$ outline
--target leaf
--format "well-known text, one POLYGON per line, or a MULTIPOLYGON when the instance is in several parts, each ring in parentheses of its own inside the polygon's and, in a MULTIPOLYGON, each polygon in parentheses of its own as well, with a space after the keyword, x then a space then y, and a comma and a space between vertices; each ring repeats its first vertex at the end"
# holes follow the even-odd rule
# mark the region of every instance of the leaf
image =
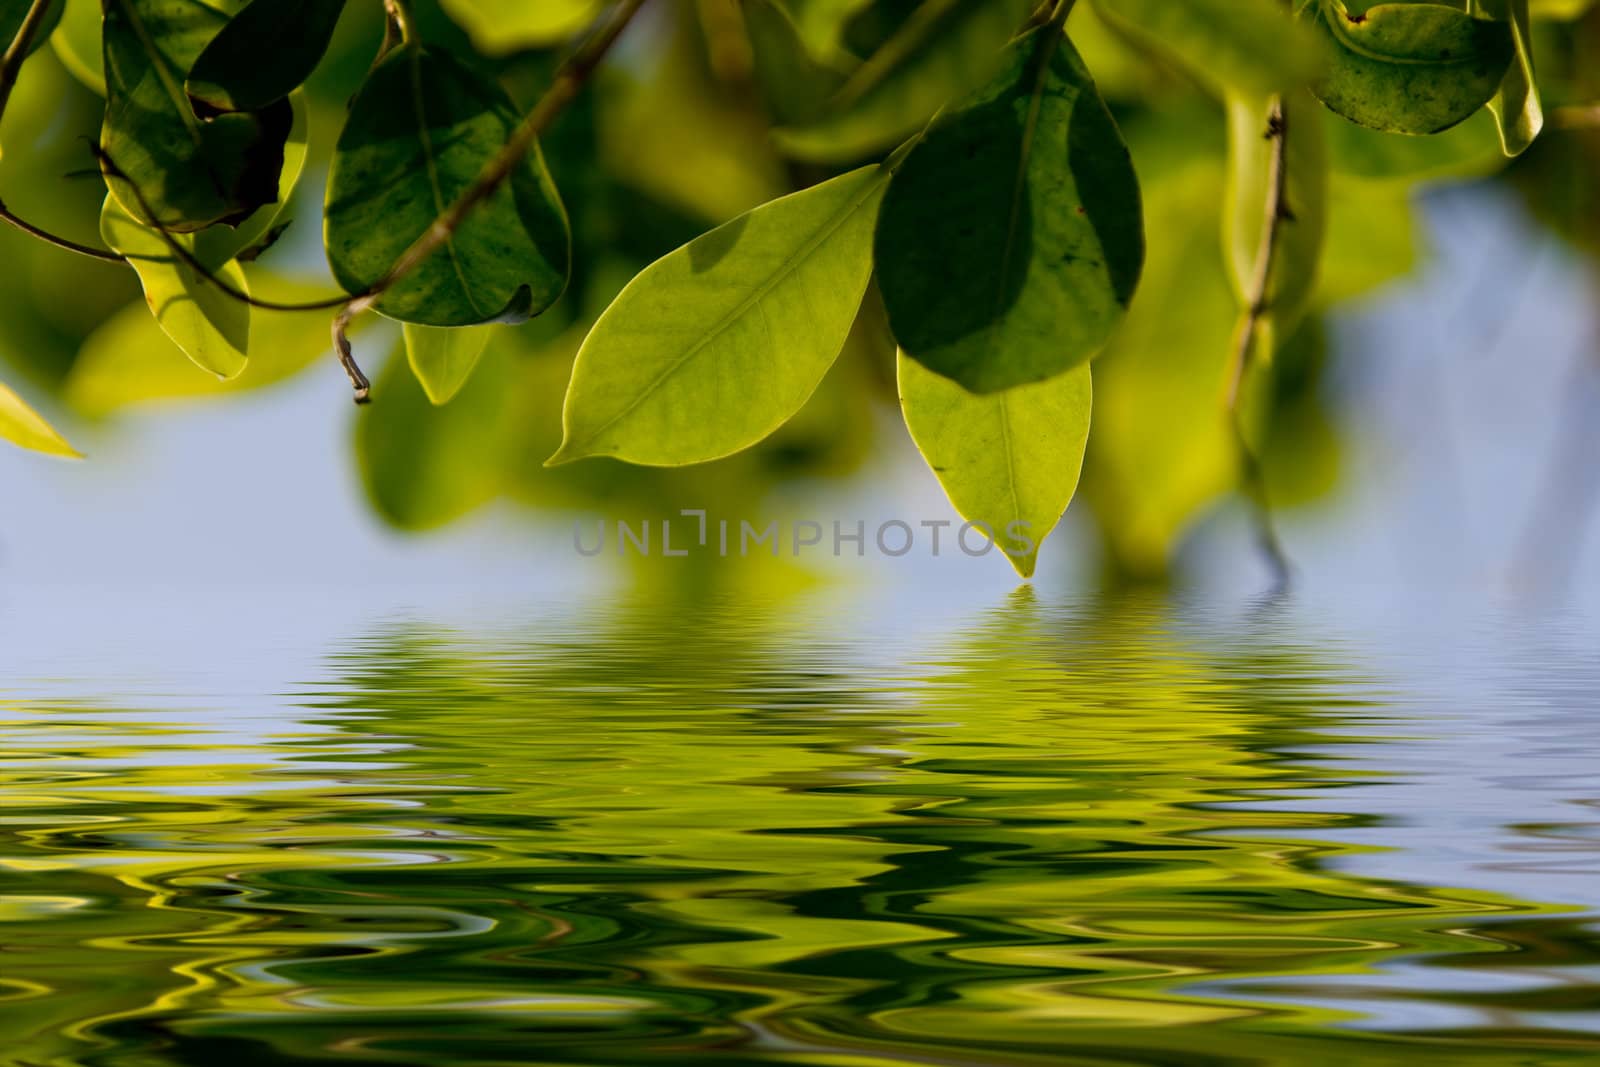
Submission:
POLYGON ((63 66, 80 82, 103 97, 107 95, 101 32, 103 19, 100 0, 65 0, 61 5, 62 14, 60 24, 50 38, 52 47, 63 66))
MULTIPOLYGON (((504 146, 519 118, 504 91, 445 53, 412 46, 398 49, 373 69, 353 103, 332 162, 326 205, 326 249, 335 276, 348 293, 361 293, 385 276, 397 259, 473 184, 482 170, 504 146)), ((537 146, 493 196, 470 213, 449 242, 387 293, 376 307, 391 318, 422 325, 461 326, 537 315, 562 294, 569 276, 570 238, 567 216, 537 146)))
POLYGON ((1291 20, 1276 0, 1096 0, 1095 8, 1112 26, 1154 43, 1177 57, 1192 73, 1215 88, 1235 89, 1262 94, 1302 87, 1322 73, 1325 59, 1323 45, 1311 28, 1291 20))
POLYGON ((1532 54, 1532 30, 1529 0, 1473 0, 1474 9, 1508 24, 1511 30, 1515 54, 1499 90, 1489 104, 1498 124, 1503 153, 1508 157, 1517 157, 1530 146, 1542 130, 1544 119, 1532 54))
POLYGON ((8 386, 0 382, 0 437, 20 447, 47 454, 76 459, 83 458, 52 426, 8 386))
POLYGON ((629 284, 596 323, 577 356, 564 410, 564 441, 550 465, 602 454, 644 465, 675 466, 710 461, 741 451, 768 436, 804 405, 844 346, 870 277, 872 228, 888 175, 881 167, 866 167, 754 209, 655 262, 629 284))
MULTIPOLYGON (((1259 324, 1256 349, 1264 359, 1271 359, 1279 341, 1289 338, 1305 312, 1315 290, 1327 226, 1328 166, 1320 109, 1310 97, 1301 92, 1283 100, 1286 128, 1287 215, 1279 222, 1266 298, 1267 310, 1259 324)), ((1224 239, 1235 295, 1245 309, 1253 298, 1270 190, 1271 161, 1278 143, 1266 135, 1271 107, 1268 99, 1233 92, 1226 96, 1229 125, 1229 191, 1224 204, 1224 239)))
POLYGON ((829 99, 838 91, 846 76, 838 67, 829 65, 811 53, 787 11, 774 0, 747 0, 743 12, 754 58, 754 73, 775 119, 785 123, 803 122, 815 118, 829 99))
POLYGON ((1487 176, 1505 165, 1499 146, 1494 117, 1486 111, 1475 112, 1472 117, 1442 133, 1426 137, 1415 137, 1377 131, 1351 123, 1324 109, 1322 122, 1332 171, 1365 179, 1421 181, 1487 176))
POLYGON ((213 227, 186 238, 198 257, 211 268, 218 267, 264 240, 286 212, 306 166, 309 149, 309 117, 304 93, 297 91, 287 98, 292 114, 292 124, 284 148, 284 162, 279 172, 277 194, 273 202, 259 209, 236 227, 213 227))
POLYGON ((476 366, 493 332, 491 327, 442 328, 405 324, 403 328, 404 343, 411 368, 429 399, 435 405, 445 405, 458 393, 476 366))
POLYGON ((605 6, 602 0, 439 0, 444 11, 467 32, 476 48, 486 54, 498 55, 561 43, 581 31, 599 15, 605 6))
POLYGON ((1035 0, 928 0, 907 19, 887 42, 854 72, 830 103, 826 115, 813 124, 774 131, 780 147, 792 156, 810 161, 834 162, 858 159, 895 144, 922 126, 938 109, 987 82, 1002 61, 1000 51, 1032 11, 1035 0))
POLYGON ((958 512, 971 523, 984 523, 1023 579, 1033 576, 1040 545, 1056 526, 1077 490, 1090 428, 1092 392, 1090 368, 1085 365, 1046 381, 982 396, 974 395, 902 354, 898 360, 900 400, 910 434, 958 512))
POLYGON ((149 214, 125 183, 113 181, 113 193, 131 216, 175 232, 193 232, 218 223, 237 224, 264 205, 275 202, 286 139, 293 121, 292 108, 283 100, 262 111, 227 114, 204 122, 196 116, 181 88, 183 77, 207 43, 227 21, 221 13, 199 0, 107 0, 103 29, 108 98, 101 148, 114 168, 143 195, 149 214))
POLYGON ((326 52, 334 30, 345 5, 345 0, 253 0, 218 33, 200 54, 189 72, 185 87, 191 100, 215 112, 256 111, 283 99, 306 81, 326 52))
POLYGON ((1140 277, 1144 248, 1139 188, 1126 147, 1077 52, 1058 31, 1045 26, 1021 38, 1009 50, 1005 67, 991 84, 933 129, 900 166, 885 198, 876 236, 877 276, 896 340, 909 356, 974 392, 994 392, 1052 377, 1087 361, 1101 348, 1121 321, 1140 277))
POLYGON ((1507 24, 1474 18, 1463 10, 1434 3, 1385 3, 1353 15, 1341 0, 1302 0, 1301 12, 1323 35, 1332 49, 1329 75, 1314 88, 1328 108, 1363 126, 1396 133, 1425 134, 1438 133, 1467 119, 1495 95, 1511 62, 1514 42, 1507 24))
MULTIPOLYGON (((33 0, 0 0, 0 53, 5 52, 14 42, 33 4, 33 0)), ((62 8, 59 3, 54 3, 46 13, 43 24, 38 27, 30 43, 27 54, 31 55, 47 42, 61 19, 62 8)))

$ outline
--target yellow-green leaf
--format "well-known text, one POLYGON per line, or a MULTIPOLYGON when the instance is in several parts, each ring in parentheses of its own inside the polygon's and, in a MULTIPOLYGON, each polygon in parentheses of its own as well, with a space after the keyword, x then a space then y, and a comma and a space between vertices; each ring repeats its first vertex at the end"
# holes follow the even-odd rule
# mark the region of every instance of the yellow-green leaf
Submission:
POLYGON ((597 17, 605 5, 603 0, 439 0, 447 14, 469 34, 475 47, 488 54, 497 55, 560 43, 577 33, 597 17))
POLYGON ((1096 0, 1095 8, 1112 26, 1148 40, 1177 57, 1200 79, 1215 88, 1236 89, 1252 93, 1267 93, 1304 86, 1321 73, 1326 56, 1321 43, 1310 27, 1292 20, 1277 0, 1096 0))
POLYGON ((71 458, 82 458, 81 454, 74 448, 40 415, 9 387, 0 382, 0 437, 20 447, 47 454, 71 458))
POLYGON ((1514 57, 1497 94, 1488 104, 1498 123, 1502 148, 1507 157, 1517 157, 1532 144, 1543 128, 1544 118, 1540 96, 1536 81, 1532 48, 1532 19, 1529 0, 1474 0, 1475 6, 1484 13, 1509 24, 1515 49, 1514 57))
POLYGON ((480 359, 495 327, 487 326, 456 328, 427 327, 406 323, 403 327, 405 347, 410 366, 428 398, 435 405, 447 404, 465 383, 480 359))
POLYGON ((751 446, 772 433, 802 407, 842 349, 870 278, 873 227, 888 175, 876 166, 860 169, 752 210, 657 261, 629 284, 597 322, 579 352, 564 408, 565 439, 552 465, 601 454, 645 465, 676 466, 718 459, 751 446))
POLYGON ((901 405, 910 434, 958 512, 971 523, 982 524, 1024 579, 1033 576, 1040 546, 1056 526, 1077 490, 1090 427, 1092 400, 1091 370, 1086 364, 1047 381, 980 396, 931 371, 902 353, 897 360, 901 405))

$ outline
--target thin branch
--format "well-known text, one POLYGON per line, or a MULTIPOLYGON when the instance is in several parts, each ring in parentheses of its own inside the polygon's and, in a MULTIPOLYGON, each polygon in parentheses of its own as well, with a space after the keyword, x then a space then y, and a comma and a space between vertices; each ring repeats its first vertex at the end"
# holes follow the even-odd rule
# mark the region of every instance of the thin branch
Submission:
POLYGON ((23 62, 29 53, 33 43, 49 12, 53 0, 34 0, 19 27, 17 35, 0 58, 0 117, 4 114, 20 73, 23 62))
POLYGON ((1282 226, 1292 217, 1288 203, 1288 159, 1289 123, 1282 96, 1271 97, 1266 138, 1272 142, 1262 234, 1246 306, 1236 334, 1235 345, 1229 367, 1225 404, 1241 459, 1244 485, 1254 505, 1258 540, 1279 587, 1288 586, 1291 569, 1274 527, 1262 467, 1245 433, 1240 408, 1243 383, 1252 365, 1263 322, 1271 307, 1271 285, 1282 226))
POLYGON ((121 255, 82 244, 46 231, 14 214, 4 203, 0 200, 0 220, 33 237, 55 247, 87 257, 107 262, 123 263, 127 260, 121 255))
POLYGON ((1600 104, 1561 107, 1553 110, 1550 116, 1551 123, 1555 128, 1569 130, 1600 129, 1600 104))

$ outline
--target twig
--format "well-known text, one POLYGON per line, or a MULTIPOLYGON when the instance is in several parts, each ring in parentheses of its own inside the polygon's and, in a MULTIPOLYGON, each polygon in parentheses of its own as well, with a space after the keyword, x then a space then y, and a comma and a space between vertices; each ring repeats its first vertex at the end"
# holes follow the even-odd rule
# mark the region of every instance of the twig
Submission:
POLYGON ((4 203, 0 200, 0 220, 35 238, 58 248, 84 256, 107 262, 123 263, 127 260, 121 255, 82 244, 46 231, 14 214, 4 203))
POLYGON ((1244 486, 1254 506, 1258 542, 1273 571, 1277 587, 1287 587, 1291 573, 1289 561, 1276 534, 1261 464, 1250 444, 1242 422, 1240 400, 1245 377, 1252 364, 1263 320, 1271 308, 1271 282, 1283 222, 1292 218, 1287 201, 1289 123, 1282 96, 1271 97, 1266 137, 1273 145, 1269 160, 1268 190, 1264 208, 1265 218, 1246 307, 1237 331, 1228 373, 1225 404, 1241 459, 1244 486))
POLYGON ((336 349, 357 390, 357 403, 366 402, 366 380, 356 367, 346 335, 350 323, 358 316, 374 308, 385 295, 452 239, 469 214, 496 192, 524 160, 538 139, 570 104, 646 0, 621 0, 611 15, 598 23, 556 74, 549 89, 513 131, 505 145, 483 169, 471 186, 402 253, 388 271, 364 293, 351 298, 332 322, 336 349))
POLYGON ((23 62, 29 53, 34 40, 48 15, 52 0, 34 0, 19 27, 17 35, 0 58, 0 117, 4 114, 17 81, 23 62))

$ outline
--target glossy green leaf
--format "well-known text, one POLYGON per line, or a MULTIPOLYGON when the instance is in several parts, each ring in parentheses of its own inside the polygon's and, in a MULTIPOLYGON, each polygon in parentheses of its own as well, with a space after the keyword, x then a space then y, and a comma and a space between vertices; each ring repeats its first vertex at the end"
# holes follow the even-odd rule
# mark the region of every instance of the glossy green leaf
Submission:
POLYGON ((75 449, 40 415, 15 392, 4 383, 0 383, 0 437, 22 448, 47 454, 71 458, 82 458, 81 454, 75 449))
MULTIPOLYGON (((1287 184, 1285 214, 1278 226, 1267 290, 1267 310, 1259 324, 1256 351, 1263 359, 1271 359, 1279 341, 1293 333, 1315 290, 1327 225, 1328 166, 1319 106, 1302 92, 1285 99, 1287 184)), ((1226 99, 1229 122, 1229 190, 1224 205, 1224 239, 1234 290, 1242 309, 1253 299, 1267 216, 1272 161, 1278 142, 1267 136, 1270 106, 1267 98, 1230 92, 1226 99)))
POLYGON ((472 373, 492 335, 494 328, 487 326, 455 328, 430 327, 405 324, 403 330, 406 353, 413 372, 431 402, 436 405, 448 403, 460 390, 472 373))
MULTIPOLYGON (((16 38, 33 4, 33 0, 0 0, 0 53, 4 52, 16 38)), ((28 54, 35 52, 47 42, 60 21, 62 11, 59 0, 45 13, 45 21, 35 32, 29 47, 28 54)))
POLYGON ((895 144, 919 128, 942 107, 986 82, 1003 61, 1000 51, 1037 5, 1031 0, 927 0, 874 55, 858 67, 829 104, 824 116, 810 124, 776 131, 779 146, 796 158, 830 162, 858 159, 895 144))
POLYGON ((601 13, 605 5, 604 0, 440 0, 440 4, 448 15, 469 34, 474 45, 483 53, 495 55, 561 43, 579 33, 601 13))
POLYGON ((181 87, 184 76, 205 46, 227 21, 223 14, 199 0, 107 0, 103 29, 108 95, 101 147, 113 166, 141 193, 149 214, 124 183, 113 181, 113 193, 129 214, 174 232, 192 232, 219 223, 236 224, 276 198, 285 142, 292 124, 292 108, 283 100, 262 111, 227 114, 205 122, 197 117, 181 87))
POLYGON ((1018 39, 1008 51, 1005 66, 993 82, 938 124, 900 166, 885 198, 876 236, 877 275, 895 338, 910 357, 977 393, 994 392, 1052 377, 1088 360, 1101 348, 1121 321, 1139 279, 1144 251, 1139 189, 1126 146, 1075 49, 1059 32, 1046 26, 1018 39))
POLYGON ((910 434, 957 510, 967 521, 984 524, 1023 579, 1033 576, 1039 547, 1058 523, 1077 490, 1090 428, 1092 392, 1090 367, 1084 366, 1042 382, 979 397, 902 354, 898 361, 900 401, 910 434))
MULTIPOLYGON (((335 278, 350 293, 362 292, 384 277, 398 258, 464 193, 503 146, 519 118, 504 90, 445 53, 405 46, 375 67, 354 101, 332 163, 326 203, 326 247, 335 278)), ((382 297, 377 309, 393 318, 422 325, 463 326, 542 313, 563 293, 569 275, 570 235, 566 214, 537 146, 496 193, 468 216, 449 242, 382 297)))
MULTIPOLYGON (((140 278, 146 301, 161 329, 196 365, 224 380, 238 375, 246 365, 250 334, 251 308, 202 278, 194 267, 175 253, 161 234, 131 217, 112 196, 107 196, 100 219, 101 236, 109 248, 125 256, 140 278)), ((249 293, 248 281, 238 264, 230 262, 211 269, 237 290, 249 293)))
POLYGON ((255 0, 231 19, 199 55, 189 72, 185 88, 191 100, 215 112, 256 111, 283 99, 306 81, 326 52, 346 0, 255 0))
POLYGON ((1514 57, 1497 94, 1488 104, 1498 123, 1503 153, 1509 157, 1518 156, 1531 145, 1543 128, 1544 118, 1539 91, 1536 81, 1532 48, 1532 19, 1529 0, 1472 0, 1475 11, 1504 22, 1510 27, 1515 51, 1514 57))
POLYGON ((1176 56, 1193 74, 1214 87, 1262 94, 1305 86, 1322 72, 1325 59, 1322 43, 1310 28, 1293 20, 1277 0, 1096 0, 1095 8, 1112 26, 1151 42, 1176 56))
POLYGON ((872 228, 888 177, 884 168, 866 167, 759 207, 662 258, 632 281, 600 318, 579 351, 564 409, 564 441, 551 464, 602 454, 645 465, 674 466, 710 461, 741 451, 768 436, 804 405, 842 349, 872 273, 872 228))
POLYGON ((781 122, 792 123, 813 120, 846 79, 843 71, 812 54, 788 12, 775 0, 748 0, 743 11, 754 59, 756 77, 773 117, 781 122))
POLYGON ((81 83, 102 96, 107 96, 101 28, 103 18, 100 0, 61 0, 62 14, 60 23, 50 39, 53 50, 63 66, 81 83))
POLYGON ((1509 25, 1473 17, 1461 8, 1432 3, 1384 3, 1353 14, 1342 0, 1302 0, 1301 13, 1325 36, 1332 55, 1329 73, 1316 87, 1317 94, 1330 109, 1363 126, 1396 133, 1432 134, 1466 120, 1496 94, 1511 62, 1514 48, 1509 25))

